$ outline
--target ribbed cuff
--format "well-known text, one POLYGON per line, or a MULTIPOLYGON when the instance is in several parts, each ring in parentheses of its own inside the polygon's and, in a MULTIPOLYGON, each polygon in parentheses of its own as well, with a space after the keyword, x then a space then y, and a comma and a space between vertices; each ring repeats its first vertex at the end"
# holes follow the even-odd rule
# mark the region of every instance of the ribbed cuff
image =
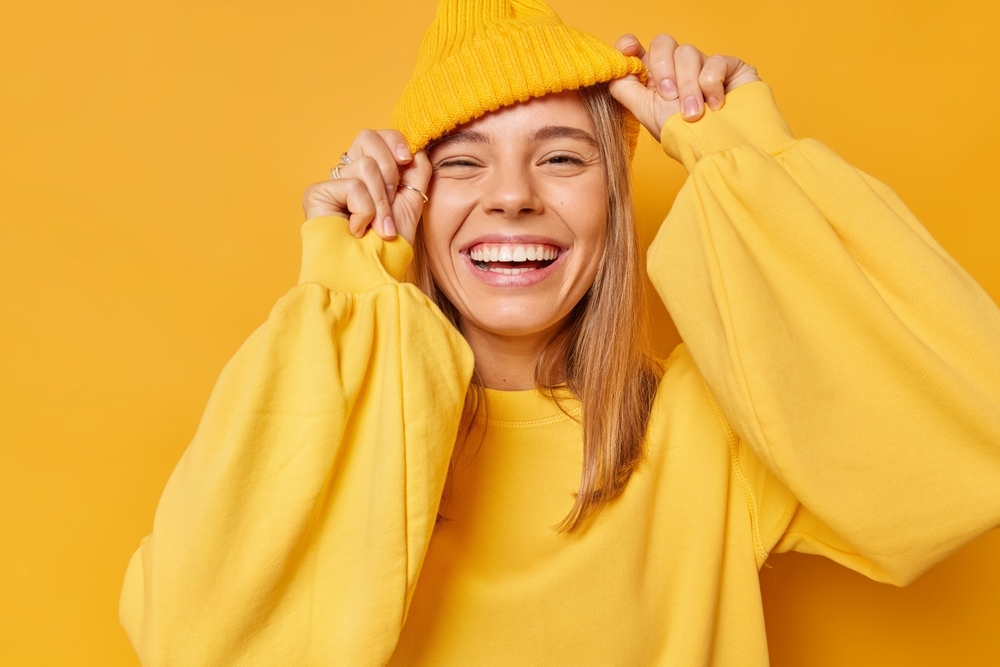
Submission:
POLYGON ((319 283, 336 292, 361 293, 379 285, 401 282, 413 256, 412 248, 400 235, 388 242, 370 230, 359 240, 350 233, 346 219, 334 216, 325 216, 308 220, 302 227, 303 253, 299 283, 319 283))
POLYGON ((726 103, 717 113, 706 107, 704 116, 698 121, 691 123, 684 120, 679 113, 669 117, 661 131, 661 145, 670 156, 683 163, 688 172, 692 171, 699 160, 707 155, 732 149, 741 146, 753 146, 774 155, 790 146, 795 139, 775 103, 770 87, 765 82, 753 82, 741 86, 726 95, 726 103))

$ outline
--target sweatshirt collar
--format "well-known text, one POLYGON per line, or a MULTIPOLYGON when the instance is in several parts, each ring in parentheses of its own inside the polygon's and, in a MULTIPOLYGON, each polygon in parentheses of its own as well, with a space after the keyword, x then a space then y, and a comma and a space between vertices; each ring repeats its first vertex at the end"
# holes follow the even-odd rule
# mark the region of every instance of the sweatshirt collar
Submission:
POLYGON ((553 389, 551 393, 533 389, 517 391, 507 391, 492 389, 482 389, 485 395, 485 405, 480 405, 476 421, 488 420, 490 424, 501 423, 531 423, 556 419, 579 419, 581 410, 580 401, 564 386, 553 389))

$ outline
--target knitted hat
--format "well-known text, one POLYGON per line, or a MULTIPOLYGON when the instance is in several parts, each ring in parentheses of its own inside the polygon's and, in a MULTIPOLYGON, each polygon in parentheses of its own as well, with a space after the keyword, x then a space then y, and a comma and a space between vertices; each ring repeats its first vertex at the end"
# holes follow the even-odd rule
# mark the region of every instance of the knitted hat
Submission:
MULTIPOLYGON (((441 0, 434 21, 424 36, 415 71, 392 116, 392 125, 403 133, 414 153, 457 126, 502 107, 550 93, 573 90, 633 74, 645 77, 644 67, 638 58, 625 56, 589 34, 564 25, 552 9, 540 0, 441 0)), ((638 121, 627 113, 630 145, 634 148, 638 133, 638 121)))

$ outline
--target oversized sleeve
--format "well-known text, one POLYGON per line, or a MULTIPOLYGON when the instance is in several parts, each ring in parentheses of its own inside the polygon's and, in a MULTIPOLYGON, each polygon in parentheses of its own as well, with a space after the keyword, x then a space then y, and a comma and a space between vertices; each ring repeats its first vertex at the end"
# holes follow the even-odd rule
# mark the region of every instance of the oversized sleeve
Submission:
POLYGON ((766 548, 824 554, 879 580, 904 584, 964 543, 1000 524, 1000 313, 989 297, 926 231, 889 188, 851 166, 815 140, 794 140, 764 83, 752 83, 732 91, 724 108, 692 124, 670 118, 662 135, 665 150, 684 163, 690 174, 648 253, 648 272, 727 420, 739 436, 748 461, 764 468, 749 473, 766 548))
POLYGON ((251 665, 336 665, 353 666, 383 665, 394 648, 431 534, 473 366, 472 353, 461 336, 413 285, 398 282, 413 253, 403 239, 386 243, 370 232, 360 241, 351 236, 343 219, 330 217, 309 220, 303 227, 303 264, 300 283, 277 303, 265 324, 251 336, 221 373, 195 437, 170 478, 156 512, 153 529, 129 564, 120 604, 121 620, 145 667, 251 665))

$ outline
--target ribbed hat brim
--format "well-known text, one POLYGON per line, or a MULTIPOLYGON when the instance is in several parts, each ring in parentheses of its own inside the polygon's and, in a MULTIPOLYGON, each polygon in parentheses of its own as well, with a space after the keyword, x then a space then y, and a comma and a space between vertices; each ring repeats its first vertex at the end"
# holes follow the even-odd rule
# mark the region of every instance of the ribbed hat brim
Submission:
MULTIPOLYGON (((503 107, 548 94, 590 86, 633 74, 644 77, 644 67, 638 58, 624 56, 587 33, 564 25, 522 25, 512 30, 497 29, 482 34, 416 75, 407 86, 392 116, 392 124, 403 133, 414 152, 458 126, 503 107)), ((629 114, 629 144, 634 147, 638 131, 638 123, 629 114)))

